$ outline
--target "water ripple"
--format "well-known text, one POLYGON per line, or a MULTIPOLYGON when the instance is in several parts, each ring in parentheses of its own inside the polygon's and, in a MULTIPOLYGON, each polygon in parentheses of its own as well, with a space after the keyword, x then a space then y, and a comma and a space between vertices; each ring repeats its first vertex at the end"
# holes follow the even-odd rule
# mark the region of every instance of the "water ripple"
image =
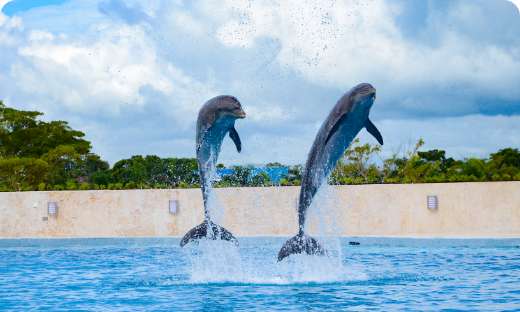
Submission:
POLYGON ((518 240, 423 240, 354 238, 362 245, 350 246, 347 239, 338 240, 328 239, 327 246, 333 249, 331 258, 311 257, 292 257, 281 263, 276 262, 275 256, 284 240, 275 238, 241 239, 241 249, 228 245, 211 243, 181 250, 176 239, 0 240, 0 310, 36 310, 141 311, 172 310, 176 311, 263 310, 299 311, 304 310, 403 310, 407 311, 426 310, 520 310, 520 267, 518 263, 518 240))

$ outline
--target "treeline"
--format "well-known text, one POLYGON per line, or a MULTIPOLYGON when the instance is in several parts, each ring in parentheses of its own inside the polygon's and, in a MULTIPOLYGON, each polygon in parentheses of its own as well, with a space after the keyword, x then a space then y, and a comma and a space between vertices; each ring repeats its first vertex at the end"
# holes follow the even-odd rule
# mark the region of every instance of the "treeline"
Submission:
POLYGON ((330 183, 335 184, 364 184, 387 183, 427 183, 450 182, 474 182, 497 181, 520 181, 520 150, 513 148, 506 148, 491 154, 487 159, 473 158, 467 158, 463 160, 456 160, 450 157, 446 157, 445 151, 436 149, 427 151, 419 151, 425 143, 421 138, 413 148, 402 155, 396 154, 384 160, 380 156, 380 146, 365 144, 361 145, 358 140, 349 148, 331 176, 330 183))
POLYGON ((71 129, 65 121, 53 121, 47 122, 37 119, 43 114, 35 111, 22 111, 7 107, 0 101, 0 190, 5 191, 38 190, 76 188, 84 181, 89 181, 96 172, 107 170, 109 165, 97 155, 91 152, 91 144, 84 137, 84 133, 71 129))
MULTIPOLYGON (((161 158, 157 156, 136 156, 118 161, 110 168, 109 164, 91 151, 91 143, 84 139, 84 133, 71 129, 66 121, 43 121, 39 119, 43 114, 35 111, 23 111, 7 107, 0 101, 0 191, 57 190, 173 188, 186 188, 199 187, 199 181, 196 158, 161 158)), ((347 151, 330 178, 330 184, 406 183, 520 180, 520 153, 518 149, 506 148, 492 154, 486 159, 471 158, 459 160, 447 157, 445 151, 440 150, 420 151, 424 143, 421 139, 410 151, 384 159, 380 155, 381 150, 379 145, 363 144, 356 140, 347 151)), ((300 165, 288 167, 278 163, 270 163, 265 166, 271 168, 288 168, 280 179, 272 181, 268 174, 252 166, 233 166, 215 183, 215 187, 245 186, 300 185, 301 181, 302 169, 300 165)), ((223 165, 219 165, 219 170, 225 169, 223 165)))

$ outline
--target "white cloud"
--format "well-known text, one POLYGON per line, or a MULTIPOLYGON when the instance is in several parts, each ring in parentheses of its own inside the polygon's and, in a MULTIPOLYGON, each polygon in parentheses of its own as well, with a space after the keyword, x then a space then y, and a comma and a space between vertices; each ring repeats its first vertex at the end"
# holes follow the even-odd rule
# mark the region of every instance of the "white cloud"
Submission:
POLYGON ((215 94, 211 87, 190 77, 177 67, 156 55, 155 44, 139 26, 117 25, 98 25, 90 32, 79 38, 72 38, 38 30, 29 32, 26 40, 18 48, 18 60, 10 66, 10 78, 17 83, 18 91, 31 95, 32 101, 41 108, 42 103, 46 105, 48 110, 54 111, 63 108, 80 113, 98 112, 118 115, 126 107, 144 107, 151 99, 143 95, 143 89, 147 88, 171 98, 170 102, 163 105, 179 112, 171 115, 186 126, 190 124, 180 113, 187 112, 193 114, 195 105, 206 99, 209 94, 215 94))
POLYGON ((9 0, 0 0, 0 15, 4 14, 2 12, 3 7, 8 3, 11 1, 9 0))
MULTIPOLYGON (((503 148, 520 146, 520 115, 506 116, 499 115, 495 116, 469 115, 468 116, 414 120, 410 119, 398 119, 382 120, 376 123, 381 132, 388 147, 384 149, 387 156, 392 153, 404 152, 406 148, 412 146, 420 137, 425 140, 425 149, 445 149, 450 156, 457 158, 472 157, 487 157, 490 152, 503 148)), ((365 132, 361 135, 364 140, 374 140, 365 132)))
POLYGON ((102 30, 103 36, 90 43, 67 41, 63 42, 55 41, 51 33, 46 35, 40 31, 38 35, 31 33, 27 44, 19 48, 19 54, 25 62, 14 64, 12 72, 13 78, 18 80, 24 91, 40 94, 44 97, 51 97, 58 101, 62 98, 64 105, 81 110, 87 110, 98 103, 110 111, 118 110, 120 105, 143 105, 143 99, 138 90, 143 86, 148 85, 159 91, 167 93, 172 91, 171 83, 157 64, 155 53, 141 30, 127 26, 113 30, 102 30), (30 75, 32 79, 51 80, 51 86, 24 81, 30 75), (107 99, 115 101, 107 106, 107 99))
POLYGON ((520 0, 508 0, 510 1, 516 6, 519 11, 520 14, 520 0))
MULTIPOLYGON (((458 117, 423 119, 390 119, 374 121, 383 136, 385 143, 382 149, 382 157, 389 157, 395 153, 402 155, 413 148, 418 139, 422 138, 426 141, 423 150, 434 149, 441 149, 446 150, 448 156, 458 159, 470 157, 476 157, 483 158, 488 157, 490 152, 495 152, 502 148, 520 146, 520 116, 497 116, 469 115, 468 116, 458 117)), ((223 159, 228 163, 264 163, 268 161, 276 161, 284 163, 304 163, 317 131, 314 125, 301 124, 297 135, 279 132, 276 136, 260 132, 252 133, 243 140, 243 150, 242 154, 237 154, 230 140, 226 139, 222 150, 223 159)), ((377 144, 376 140, 363 128, 358 136, 362 143, 377 144)), ((240 134, 242 128, 248 120, 239 123, 237 127, 240 134)))
POLYGON ((461 23, 473 14, 485 14, 483 7, 466 2, 455 5, 441 20, 431 17, 432 31, 438 32, 440 39, 435 45, 424 45, 404 37, 395 20, 401 10, 398 3, 382 1, 309 1, 260 2, 227 1, 225 5, 217 4, 228 8, 228 20, 217 30, 216 35, 224 45, 248 48, 254 48, 255 41, 265 37, 276 38, 282 47, 277 57, 279 64, 293 68, 309 80, 328 86, 332 85, 345 89, 362 81, 369 81, 382 86, 393 94, 427 85, 442 88, 449 88, 454 85, 462 85, 472 91, 474 95, 492 93, 503 100, 520 99, 520 89, 515 86, 520 79, 520 45, 506 48, 481 42, 467 36, 448 25, 438 26, 439 22, 461 23))
POLYGON ((23 30, 23 24, 21 18, 17 17, 9 17, 4 15, 1 11, 3 6, 0 1, 0 46, 9 47, 16 45, 18 41, 17 34, 23 30))
MULTIPOLYGON (((164 156, 193 156, 193 126, 199 107, 208 99, 220 93, 237 95, 249 116, 236 124, 244 144, 244 153, 238 154, 227 138, 221 160, 228 163, 303 162, 319 125, 340 94, 361 81, 373 82, 378 90, 378 103, 373 110, 373 117, 385 136, 385 152, 389 153, 404 144, 423 136, 429 148, 446 148, 453 156, 484 155, 500 147, 518 145, 518 117, 465 115, 479 113, 480 106, 497 105, 492 99, 512 103, 520 102, 520 90, 514 83, 520 81, 520 42, 515 31, 503 32, 496 29, 482 4, 474 2, 450 2, 450 9, 440 12, 431 5, 414 38, 406 35, 398 21, 406 3, 395 1, 243 1, 203 2, 122 0, 106 2, 102 13, 97 2, 70 1, 60 7, 43 7, 25 12, 18 17, 0 16, 0 97, 10 105, 44 111, 47 117, 69 120, 73 127, 84 130, 98 152, 112 161, 138 153, 152 153, 164 156), (419 120, 417 115, 437 117, 419 120), (498 37, 510 40, 506 45, 498 37)), ((362 139, 373 141, 362 131, 362 139)))

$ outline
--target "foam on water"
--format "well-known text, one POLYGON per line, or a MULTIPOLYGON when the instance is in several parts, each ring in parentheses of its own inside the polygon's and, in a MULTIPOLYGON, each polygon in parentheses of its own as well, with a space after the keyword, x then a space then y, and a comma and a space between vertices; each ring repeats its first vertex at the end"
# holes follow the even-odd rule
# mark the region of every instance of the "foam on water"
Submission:
MULTIPOLYGON (((316 221, 313 230, 318 240, 327 251, 327 256, 293 255, 281 262, 277 262, 275 253, 266 261, 264 255, 260 257, 243 257, 239 247, 225 241, 201 240, 198 245, 194 244, 186 248, 186 255, 190 266, 188 270, 191 283, 238 283, 271 284, 318 283, 331 283, 358 280, 363 280, 368 278, 361 268, 349 266, 342 262, 343 258, 340 239, 336 236, 339 230, 336 221, 338 219, 337 210, 331 208, 338 205, 338 199, 332 187, 326 185, 319 190, 313 204, 309 209, 309 218, 316 221)), ((223 208, 215 196, 211 196, 210 205, 212 214, 219 223, 223 215, 223 208)), ((264 251, 258 245, 258 254, 264 251)))
POLYGON ((357 268, 348 266, 343 263, 337 253, 331 253, 327 256, 294 255, 281 262, 277 262, 275 254, 267 260, 263 257, 242 257, 239 248, 228 242, 220 241, 201 240, 197 246, 193 245, 186 249, 187 256, 189 260, 189 282, 194 283, 236 283, 259 284, 285 284, 308 283, 331 283, 367 279, 367 275, 357 268))

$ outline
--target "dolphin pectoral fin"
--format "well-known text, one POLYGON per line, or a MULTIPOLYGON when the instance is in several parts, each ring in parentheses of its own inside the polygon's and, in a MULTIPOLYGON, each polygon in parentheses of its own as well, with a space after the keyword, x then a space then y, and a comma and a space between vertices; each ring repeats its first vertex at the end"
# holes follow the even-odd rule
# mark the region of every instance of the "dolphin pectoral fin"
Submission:
POLYGON ((339 127, 345 118, 346 118, 347 114, 344 114, 338 119, 328 133, 325 142, 324 146, 325 145, 326 145, 330 139, 334 134, 337 130, 338 132, 339 127))
POLYGON ((233 141, 236 147, 238 152, 240 153, 241 151, 241 141, 238 133, 234 127, 232 127, 229 131, 229 135, 230 137, 233 141))
POLYGON ((325 250, 313 237, 308 236, 304 234, 298 234, 287 241, 280 250, 278 254, 278 262, 293 254, 300 254, 304 253, 308 255, 318 255, 322 256, 327 254, 325 250))
POLYGON ((381 134, 374 124, 372 123, 370 119, 367 119, 365 126, 368 132, 373 135, 378 142, 379 144, 383 145, 383 138, 381 134))
POLYGON ((229 241, 233 243, 238 247, 238 241, 233 235, 233 234, 223 227, 217 224, 210 221, 205 221, 187 232, 180 242, 180 246, 183 247, 188 243, 193 242, 198 243, 198 240, 203 239, 218 240, 222 240, 229 241))

